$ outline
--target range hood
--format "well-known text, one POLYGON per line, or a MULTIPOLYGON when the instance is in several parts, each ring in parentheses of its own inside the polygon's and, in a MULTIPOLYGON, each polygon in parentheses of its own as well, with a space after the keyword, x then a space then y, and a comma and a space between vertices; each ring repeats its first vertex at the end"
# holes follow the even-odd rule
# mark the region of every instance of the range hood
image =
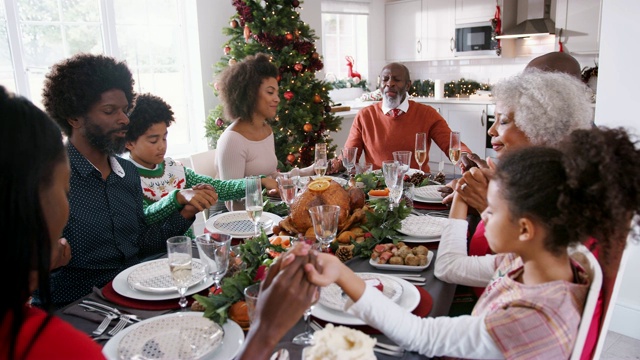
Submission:
POLYGON ((526 18, 514 27, 504 29, 500 35, 495 37, 498 39, 519 38, 537 36, 551 35, 555 34, 555 22, 550 18, 551 0, 527 0, 525 1, 518 1, 518 15, 525 14, 526 18))

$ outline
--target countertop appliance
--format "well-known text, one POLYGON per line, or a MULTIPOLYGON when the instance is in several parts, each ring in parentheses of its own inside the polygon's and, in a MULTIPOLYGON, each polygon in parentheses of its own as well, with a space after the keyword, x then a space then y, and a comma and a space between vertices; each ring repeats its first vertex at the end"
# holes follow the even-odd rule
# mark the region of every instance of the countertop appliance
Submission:
POLYGON ((490 22, 482 22, 480 23, 458 24, 455 30, 455 56, 463 56, 492 55, 497 56, 495 49, 497 48, 497 42, 493 36, 493 29, 490 22))

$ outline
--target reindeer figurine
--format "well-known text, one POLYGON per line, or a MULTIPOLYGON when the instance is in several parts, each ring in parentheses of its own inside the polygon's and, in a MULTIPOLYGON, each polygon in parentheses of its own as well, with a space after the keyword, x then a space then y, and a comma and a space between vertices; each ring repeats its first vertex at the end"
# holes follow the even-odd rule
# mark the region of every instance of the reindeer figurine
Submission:
POLYGON ((361 75, 357 72, 353 70, 354 62, 354 61, 353 57, 349 56, 346 56, 345 58, 347 62, 348 72, 348 77, 351 78, 359 78, 360 80, 362 79, 361 75))

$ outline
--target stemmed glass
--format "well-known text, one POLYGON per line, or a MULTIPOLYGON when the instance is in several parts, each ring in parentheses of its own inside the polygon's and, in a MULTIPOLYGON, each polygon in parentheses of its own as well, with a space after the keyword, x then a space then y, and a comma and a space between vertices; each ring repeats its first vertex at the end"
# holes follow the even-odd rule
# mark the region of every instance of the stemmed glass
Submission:
POLYGON ((392 153, 395 161, 399 162, 401 166, 402 177, 403 175, 407 173, 410 167, 411 157, 411 151, 396 151, 392 153))
MULTIPOLYGON (((295 336, 292 341, 294 344, 303 345, 312 345, 313 339, 313 332, 310 325, 311 318, 311 314, 314 306, 318 301, 320 297, 320 288, 318 287, 314 294, 310 305, 308 309, 303 313, 303 317, 305 324, 305 331, 295 336)), ((317 248, 317 242, 312 238, 298 238, 300 239, 295 241, 302 241, 312 246, 312 248, 317 248)), ((291 246, 294 246, 293 242, 291 246)))
POLYGON ((206 265, 206 271, 212 278, 216 288, 220 288, 220 281, 226 274, 229 264, 231 235, 222 233, 208 233, 197 236, 195 241, 199 252, 199 257, 206 265))
POLYGON ((461 153, 461 147, 460 132, 456 131, 451 131, 450 137, 449 158, 453 164, 453 177, 455 180, 455 171, 456 165, 460 159, 461 153))
POLYGON ((293 170, 289 173, 281 173, 276 179, 282 201, 286 203, 288 206, 290 208, 294 201, 297 194, 297 183, 299 176, 293 176, 293 170))
POLYGON ((416 162, 419 164, 419 168, 422 173, 422 167, 427 158, 426 135, 426 133, 416 133, 415 146, 415 151, 414 153, 416 162))
POLYGON ((402 169, 402 165, 397 161, 382 161, 382 168, 387 188, 389 188, 389 194, 390 210, 399 205, 399 201, 402 195, 403 189, 403 179, 404 175, 402 169))
POLYGON ((259 236, 259 223, 263 209, 262 190, 260 177, 256 176, 245 177, 246 196, 245 199, 245 208, 250 218, 254 225, 254 235, 259 236))
POLYGON ((319 176, 324 176, 326 172, 328 164, 327 157, 327 150, 326 143, 317 143, 315 146, 314 169, 315 174, 319 176))
POLYGON ((179 304, 183 312, 186 310, 187 302, 185 295, 189 285, 192 275, 192 250, 191 239, 187 236, 174 236, 167 240, 168 261, 173 282, 177 288, 180 296, 179 304))
POLYGON ((309 212, 312 220, 314 232, 317 238, 320 242, 322 252, 327 251, 329 245, 335 238, 337 233, 340 211, 340 206, 334 205, 320 205, 309 208, 309 212))
POLYGON ((348 147, 350 148, 346 148, 342 149, 342 162, 345 167, 347 170, 347 175, 351 176, 351 169, 355 168, 356 159, 358 148, 356 147, 348 147))

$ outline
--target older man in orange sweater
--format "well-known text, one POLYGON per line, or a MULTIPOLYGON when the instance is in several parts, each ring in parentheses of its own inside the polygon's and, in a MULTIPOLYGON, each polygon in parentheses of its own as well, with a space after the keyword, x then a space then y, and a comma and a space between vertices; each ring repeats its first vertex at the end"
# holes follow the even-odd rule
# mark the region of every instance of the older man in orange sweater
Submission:
MULTIPOLYGON (((345 147, 358 147, 358 159, 365 152, 366 161, 373 164, 374 169, 380 169, 384 160, 393 160, 392 152, 402 150, 414 152, 415 134, 423 132, 427 134, 427 148, 432 147, 432 140, 448 156, 450 136, 451 130, 443 117, 433 107, 408 100, 407 92, 411 84, 409 72, 405 65, 398 63, 390 63, 383 68, 380 76, 383 101, 360 110, 353 122, 345 147)), ((424 169, 426 173, 430 171, 427 159, 424 169)), ((466 145, 462 144, 462 150, 471 153, 466 145)), ((411 167, 417 168, 415 164, 411 167)))

